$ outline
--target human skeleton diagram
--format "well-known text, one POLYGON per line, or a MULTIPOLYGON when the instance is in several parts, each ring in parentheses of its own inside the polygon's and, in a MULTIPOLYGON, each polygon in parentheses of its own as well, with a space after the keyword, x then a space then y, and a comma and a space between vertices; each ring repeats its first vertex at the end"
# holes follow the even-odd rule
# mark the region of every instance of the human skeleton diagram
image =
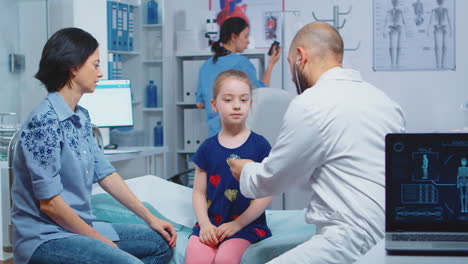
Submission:
POLYGON ((443 6, 444 0, 437 0, 438 7, 432 9, 429 22, 427 33, 430 34, 431 30, 431 26, 433 26, 434 46, 436 65, 437 68, 444 68, 445 59, 447 51, 447 46, 446 44, 448 36, 449 38, 452 34, 452 30, 448 10, 443 6))
POLYGON ((423 13, 424 15, 423 3, 419 0, 418 0, 412 4, 415 16, 415 24, 418 26, 420 26, 424 21, 423 13))
POLYGON ((429 159, 427 158, 427 154, 423 154, 422 164, 421 169, 422 167, 422 173, 423 171, 422 176, 423 174, 422 179, 428 179, 428 175, 429 159))
POLYGON ((384 28, 384 38, 386 38, 387 32, 389 37, 389 50, 392 68, 397 68, 399 65, 400 54, 401 48, 401 37, 402 29, 406 30, 406 24, 404 18, 403 13, 401 9, 397 8, 398 0, 391 0, 393 8, 387 11, 384 28))
POLYGON ((458 167, 457 182, 457 190, 458 188, 460 192, 461 208, 461 213, 468 213, 468 167, 466 167, 467 163, 467 159, 465 158, 461 158, 461 165, 463 166, 458 167))

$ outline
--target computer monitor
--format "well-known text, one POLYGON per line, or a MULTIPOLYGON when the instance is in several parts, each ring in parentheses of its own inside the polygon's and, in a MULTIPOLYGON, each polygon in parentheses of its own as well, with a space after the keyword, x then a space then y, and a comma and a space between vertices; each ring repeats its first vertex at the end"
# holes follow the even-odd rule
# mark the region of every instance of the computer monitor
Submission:
POLYGON ((100 80, 94 92, 90 93, 84 94, 79 102, 79 105, 87 109, 91 118, 91 122, 98 127, 112 127, 133 126, 133 113, 130 80, 100 80))

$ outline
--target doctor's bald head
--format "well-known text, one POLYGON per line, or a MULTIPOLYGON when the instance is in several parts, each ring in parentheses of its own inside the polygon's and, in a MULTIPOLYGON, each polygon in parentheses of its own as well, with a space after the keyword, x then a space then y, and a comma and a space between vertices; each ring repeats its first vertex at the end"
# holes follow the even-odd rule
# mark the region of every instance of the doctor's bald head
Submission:
POLYGON ((315 22, 306 25, 297 32, 290 47, 290 53, 296 51, 299 46, 309 49, 313 55, 324 60, 335 60, 340 63, 342 62, 344 46, 342 38, 335 28, 328 24, 323 22, 315 22))
POLYGON ((333 67, 342 66, 344 46, 342 38, 335 28, 328 24, 323 22, 313 22, 302 27, 296 34, 291 44, 289 52, 288 59, 293 76, 293 80, 297 86, 297 81, 301 82, 300 85, 308 85, 305 87, 310 87, 314 85, 322 73, 333 67), (297 71, 299 76, 302 75, 302 81, 295 77, 295 71, 297 71))

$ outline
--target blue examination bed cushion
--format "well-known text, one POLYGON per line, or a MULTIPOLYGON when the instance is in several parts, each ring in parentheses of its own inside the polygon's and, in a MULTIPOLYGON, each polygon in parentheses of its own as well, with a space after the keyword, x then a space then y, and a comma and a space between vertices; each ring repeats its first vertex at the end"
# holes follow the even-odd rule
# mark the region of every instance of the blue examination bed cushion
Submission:
MULTIPOLYGON (((248 264, 265 263, 270 260, 293 248, 308 239, 315 234, 315 225, 306 224, 304 221, 304 210, 266 210, 267 222, 273 234, 273 236, 260 242, 251 245, 243 255, 241 263, 248 264)), ((92 210, 98 221, 117 223, 135 223, 144 224, 143 220, 135 215, 107 193, 100 193, 92 196, 92 210)), ((143 204, 156 216, 173 224, 178 234, 177 242, 177 246, 174 250, 172 259, 169 263, 175 264, 184 263, 185 250, 192 228, 172 221, 163 215, 147 202, 143 201, 143 204)))

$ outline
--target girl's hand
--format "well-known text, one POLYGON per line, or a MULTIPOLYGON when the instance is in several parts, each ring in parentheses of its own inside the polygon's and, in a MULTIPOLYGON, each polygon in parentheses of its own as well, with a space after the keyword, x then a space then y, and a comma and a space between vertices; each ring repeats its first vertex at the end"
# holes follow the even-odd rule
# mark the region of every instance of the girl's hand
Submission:
POLYGON ((219 226, 217 229, 216 235, 219 241, 219 242, 223 242, 224 239, 233 235, 242 229, 242 226, 238 223, 236 221, 232 221, 232 222, 225 223, 219 226))
POLYGON ((219 241, 216 234, 217 233, 217 229, 216 226, 215 226, 210 223, 209 224, 202 226, 200 226, 200 230, 199 237, 201 242, 205 244, 213 247, 217 245, 219 241))
POLYGON ((155 218, 154 220, 147 224, 151 227, 151 228, 160 234, 167 242, 171 248, 174 248, 176 245, 177 234, 172 224, 168 222, 158 218, 155 218))

